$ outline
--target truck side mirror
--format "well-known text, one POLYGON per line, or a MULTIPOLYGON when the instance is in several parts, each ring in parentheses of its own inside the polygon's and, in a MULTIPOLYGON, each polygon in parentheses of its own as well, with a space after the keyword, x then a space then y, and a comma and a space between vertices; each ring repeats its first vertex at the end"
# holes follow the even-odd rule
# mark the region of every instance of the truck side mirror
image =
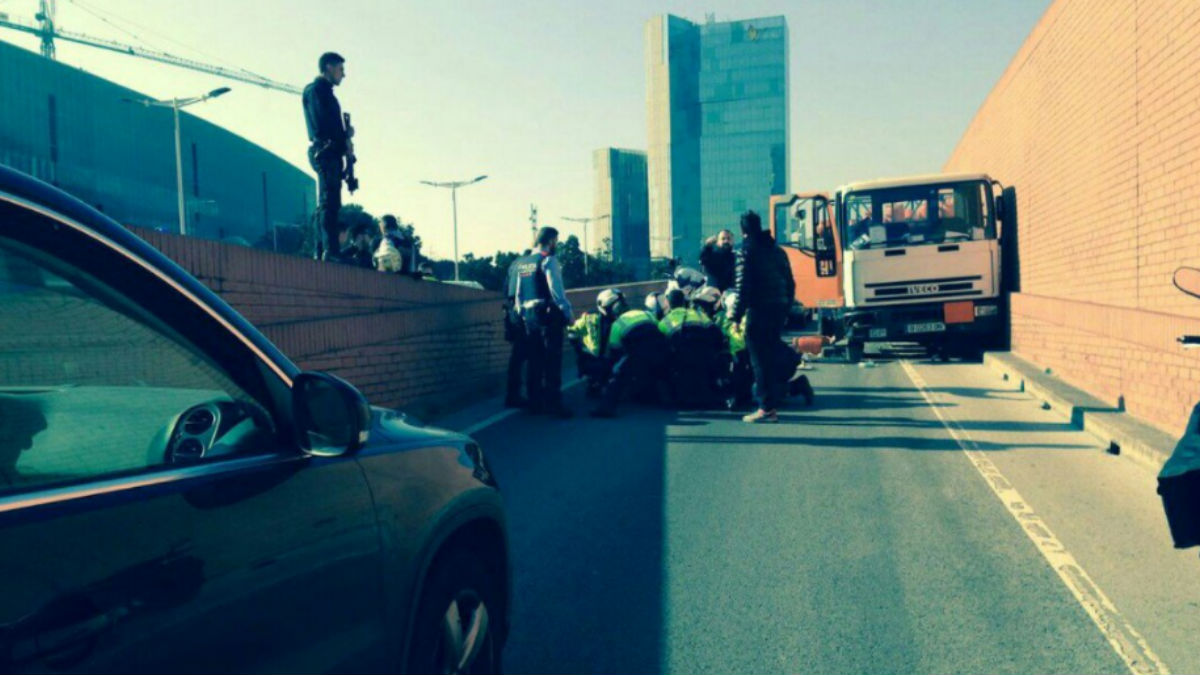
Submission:
POLYGON ((1000 237, 1002 282, 1004 290, 1015 293, 1021 291, 1020 279, 1021 275, 1019 241, 1018 205, 1015 187, 1008 187, 1003 189, 1002 194, 996 202, 997 217, 1001 225, 1000 237))

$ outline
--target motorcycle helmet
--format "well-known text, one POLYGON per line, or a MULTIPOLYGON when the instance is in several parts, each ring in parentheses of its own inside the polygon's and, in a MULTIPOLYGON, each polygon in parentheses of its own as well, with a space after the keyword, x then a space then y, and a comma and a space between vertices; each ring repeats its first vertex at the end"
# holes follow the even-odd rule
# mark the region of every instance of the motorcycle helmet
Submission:
POLYGON ((610 288, 602 291, 598 294, 596 302, 598 310, 600 314, 609 318, 615 318, 625 311, 627 306, 623 292, 615 288, 610 288))

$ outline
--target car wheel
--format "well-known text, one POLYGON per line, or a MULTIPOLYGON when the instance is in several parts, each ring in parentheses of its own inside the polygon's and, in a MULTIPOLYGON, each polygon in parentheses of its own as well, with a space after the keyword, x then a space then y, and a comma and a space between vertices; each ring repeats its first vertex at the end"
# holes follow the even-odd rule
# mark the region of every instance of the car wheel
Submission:
POLYGON ((462 554, 453 554, 436 560, 425 585, 414 626, 406 673, 475 674, 501 673, 501 656, 502 640, 498 634, 503 622, 503 605, 495 575, 485 567, 482 560, 462 554))

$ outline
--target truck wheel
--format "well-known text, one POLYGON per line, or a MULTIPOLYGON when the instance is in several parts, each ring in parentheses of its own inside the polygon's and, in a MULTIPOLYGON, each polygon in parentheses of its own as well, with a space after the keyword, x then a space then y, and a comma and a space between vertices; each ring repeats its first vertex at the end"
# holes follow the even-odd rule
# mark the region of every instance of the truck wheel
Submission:
POLYGON ((846 350, 847 360, 850 363, 857 363, 861 361, 863 357, 865 349, 865 345, 863 342, 851 340, 847 342, 846 350))

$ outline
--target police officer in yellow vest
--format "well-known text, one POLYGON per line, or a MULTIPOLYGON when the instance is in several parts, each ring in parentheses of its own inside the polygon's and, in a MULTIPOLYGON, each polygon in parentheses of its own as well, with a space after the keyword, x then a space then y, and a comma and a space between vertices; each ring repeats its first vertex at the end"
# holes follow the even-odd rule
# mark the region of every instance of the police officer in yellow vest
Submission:
POLYGON ((729 355, 729 372, 726 390, 726 404, 730 410, 748 407, 753 401, 753 393, 754 377, 753 370, 746 347, 745 330, 745 319, 735 323, 729 316, 728 310, 737 300, 736 291, 729 290, 722 296, 720 306, 715 318, 715 322, 724 334, 729 355))
POLYGON ((655 394, 661 375, 662 358, 666 350, 666 340, 653 314, 645 309, 630 309, 621 294, 612 306, 611 311, 616 318, 611 327, 607 343, 608 356, 612 365, 611 374, 604 390, 602 402, 591 414, 596 417, 610 418, 616 416, 617 405, 623 393, 636 384, 640 393, 655 394))
POLYGON ((608 380, 611 362, 607 354, 611 328, 618 316, 618 309, 627 307, 624 295, 619 289, 611 288, 603 290, 597 297, 597 313, 588 312, 579 317, 567 330, 567 336, 575 350, 579 375, 587 379, 587 392, 590 397, 598 396, 608 380))
MULTIPOLYGON (((667 292, 668 312, 659 323, 660 329, 667 339, 669 354, 669 367, 668 380, 677 405, 689 408, 708 408, 723 404, 723 398, 720 392, 722 378, 721 361, 724 340, 721 332, 701 310, 688 306, 683 290, 673 289, 667 292)), ((701 288, 694 292, 699 295, 701 288)))

